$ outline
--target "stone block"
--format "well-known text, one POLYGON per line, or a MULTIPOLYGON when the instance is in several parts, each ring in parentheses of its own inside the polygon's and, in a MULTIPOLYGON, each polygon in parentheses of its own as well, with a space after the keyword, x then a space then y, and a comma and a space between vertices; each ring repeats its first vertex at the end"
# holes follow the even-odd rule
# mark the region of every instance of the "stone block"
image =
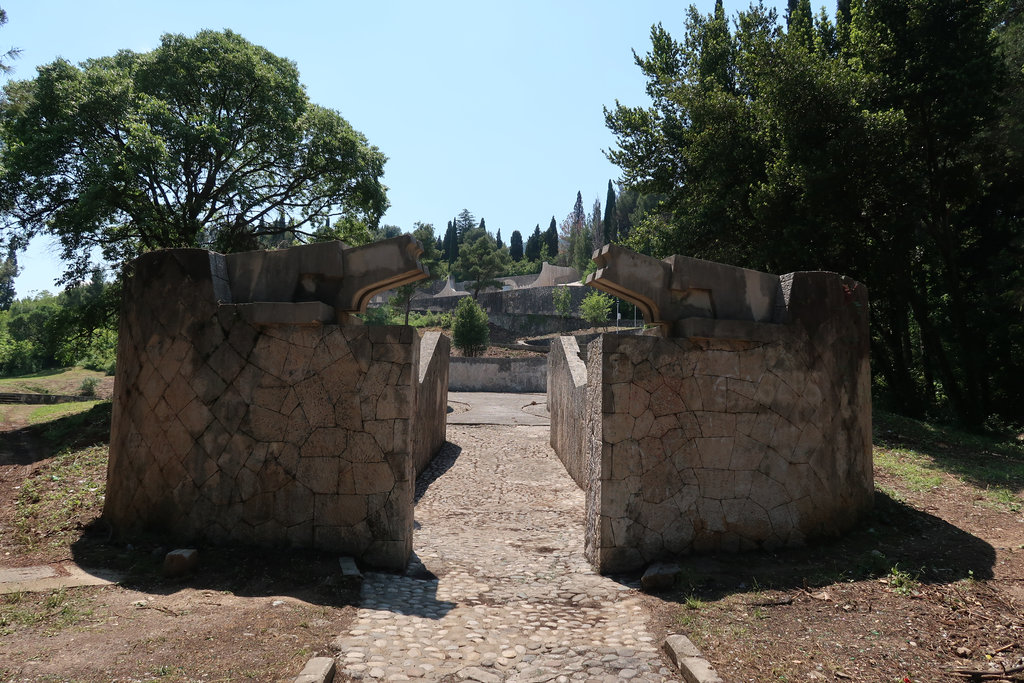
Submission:
POLYGON ((199 559, 198 551, 195 549, 179 549, 168 552, 165 556, 163 563, 163 574, 167 577, 177 577, 182 576, 195 570, 198 565, 199 559))

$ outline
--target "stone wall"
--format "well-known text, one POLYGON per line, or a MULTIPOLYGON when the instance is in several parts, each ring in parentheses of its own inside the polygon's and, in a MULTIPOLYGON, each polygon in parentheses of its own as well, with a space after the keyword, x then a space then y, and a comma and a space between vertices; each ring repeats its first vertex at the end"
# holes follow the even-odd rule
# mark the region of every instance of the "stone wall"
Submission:
MULTIPOLYGON (((171 250, 149 253, 136 261, 124 289, 104 516, 120 537, 153 530, 177 539, 315 548, 353 555, 376 567, 403 568, 411 551, 415 451, 421 461, 438 443, 438 429, 424 429, 421 420, 435 420, 445 388, 447 350, 436 339, 422 374, 419 366, 420 343, 413 328, 335 324, 327 321, 345 316, 322 301, 286 302, 233 301, 231 258, 201 250, 171 250)), ((357 296, 365 300, 368 290, 360 281, 357 296)))
POLYGON ((581 358, 576 338, 568 335, 552 340, 547 359, 547 391, 550 420, 550 444, 575 482, 583 489, 588 488, 587 473, 587 418, 587 366, 581 358))
POLYGON ((547 361, 544 357, 528 358, 472 358, 456 357, 450 359, 449 391, 483 392, 544 393, 547 388, 547 361))
POLYGON ((548 398, 552 419, 552 443, 571 474, 586 462, 587 517, 586 554, 602 573, 635 569, 659 558, 696 551, 728 551, 799 544, 810 538, 835 535, 849 528, 871 505, 873 493, 866 289, 858 283, 832 273, 797 273, 781 277, 777 323, 688 318, 672 324, 679 337, 604 335, 589 345, 585 407, 579 407, 578 382, 552 349, 548 398), (582 449, 571 437, 559 436, 574 428, 583 432, 582 449))
POLYGON ((450 350, 450 339, 439 332, 426 332, 421 339, 418 374, 417 395, 417 427, 413 434, 412 444, 414 472, 418 476, 445 442, 447 418, 450 350))

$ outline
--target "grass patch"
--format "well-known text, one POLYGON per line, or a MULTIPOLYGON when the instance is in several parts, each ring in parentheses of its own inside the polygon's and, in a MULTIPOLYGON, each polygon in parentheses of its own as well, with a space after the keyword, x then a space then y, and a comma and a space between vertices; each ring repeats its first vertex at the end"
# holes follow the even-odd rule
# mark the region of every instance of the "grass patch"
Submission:
POLYGON ((108 448, 106 444, 73 451, 65 451, 24 481, 15 502, 15 541, 30 548, 40 543, 50 543, 56 546, 67 544, 72 536, 78 536, 84 525, 101 514, 105 488, 108 448))
POLYGON ((935 473, 933 463, 925 456, 912 450, 900 449, 875 449, 874 458, 875 465, 902 479, 908 489, 917 492, 929 491, 940 487, 943 481, 941 475, 935 473))
POLYGON ((926 491, 942 484, 938 472, 951 474, 963 482, 980 490, 988 504, 1014 511, 1024 510, 1024 441, 1012 435, 976 434, 950 427, 923 422, 876 410, 874 417, 875 432, 874 436, 876 464, 904 480, 911 491, 926 491))
POLYGON ((106 376, 103 372, 91 370, 79 367, 72 368, 50 369, 31 374, 0 378, 0 393, 28 393, 74 395, 78 394, 83 382, 89 378, 98 381, 106 376))
POLYGON ((47 635, 51 635, 91 617, 93 613, 86 600, 81 594, 65 589, 60 589, 47 594, 12 593, 0 597, 0 635, 10 635, 17 631, 32 628, 41 628, 47 635))
POLYGON ((28 422, 33 425, 52 421, 61 418, 79 414, 87 411, 98 405, 101 401, 87 401, 68 403, 62 403, 34 406, 28 416, 28 422))

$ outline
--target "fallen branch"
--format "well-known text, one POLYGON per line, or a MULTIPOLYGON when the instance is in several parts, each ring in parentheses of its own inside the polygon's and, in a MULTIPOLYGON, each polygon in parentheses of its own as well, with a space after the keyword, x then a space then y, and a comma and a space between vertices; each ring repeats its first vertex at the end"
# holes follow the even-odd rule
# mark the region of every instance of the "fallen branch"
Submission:
POLYGON ((980 670, 973 670, 955 669, 950 672, 956 675, 971 679, 989 680, 999 679, 1016 674, 1024 673, 1024 664, 1007 669, 1005 667, 1002 671, 980 670))

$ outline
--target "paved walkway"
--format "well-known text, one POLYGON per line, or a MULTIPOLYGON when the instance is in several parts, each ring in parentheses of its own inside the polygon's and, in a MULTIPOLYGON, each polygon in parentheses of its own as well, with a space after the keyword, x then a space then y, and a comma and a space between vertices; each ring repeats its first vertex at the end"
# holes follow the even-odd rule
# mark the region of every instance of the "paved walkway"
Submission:
POLYGON ((456 410, 448 414, 448 424, 483 425, 550 425, 550 420, 547 410, 545 394, 525 393, 465 392, 448 392, 448 404, 456 410))
POLYGON ((646 613, 636 590, 594 573, 582 556, 584 495, 570 479, 548 445, 549 429, 541 426, 477 426, 449 424, 448 443, 420 478, 417 487, 415 554, 405 576, 372 572, 365 577, 360 608, 350 630, 334 640, 340 672, 356 679, 510 682, 653 681, 680 680, 661 658, 657 643, 645 627, 646 613))

